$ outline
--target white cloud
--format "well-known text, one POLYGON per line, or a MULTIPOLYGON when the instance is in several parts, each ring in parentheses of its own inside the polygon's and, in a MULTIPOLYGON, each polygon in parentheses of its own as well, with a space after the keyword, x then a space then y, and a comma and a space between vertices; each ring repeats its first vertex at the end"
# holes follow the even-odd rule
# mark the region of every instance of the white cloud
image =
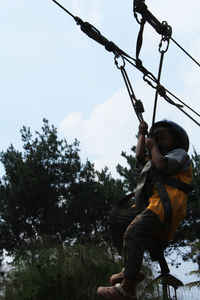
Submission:
MULTIPOLYGON (((95 163, 95 167, 100 171, 106 164, 114 176, 117 174, 115 168, 118 163, 125 165, 125 159, 121 157, 121 150, 130 153, 131 146, 136 145, 136 139, 135 137, 138 131, 139 122, 132 107, 127 91, 125 89, 116 93, 106 101, 94 107, 88 119, 84 119, 81 113, 74 113, 69 115, 61 122, 59 130, 65 136, 67 140, 77 138, 81 143, 80 147, 87 157, 95 163)), ((185 115, 175 107, 166 102, 163 98, 159 98, 157 108, 156 121, 163 119, 167 119, 175 121, 185 128, 189 135, 191 143, 190 151, 192 152, 194 146, 198 152, 199 148, 197 144, 196 137, 199 131, 199 127, 195 124, 185 115)), ((134 83, 134 89, 136 93, 143 102, 145 108, 144 119, 151 127, 155 91, 141 80, 134 83)), ((196 105, 196 110, 198 110, 197 104, 197 95, 191 95, 191 87, 188 83, 177 96, 184 101, 194 109, 196 105)), ((195 76, 191 69, 191 77, 195 76)), ((172 98, 175 102, 180 104, 178 101, 172 98)), ((185 80, 188 80, 186 75, 185 80)))
POLYGON ((123 150, 130 151, 130 149, 136 141, 135 136, 137 132, 138 122, 136 122, 136 117, 131 106, 126 90, 118 92, 106 101, 96 106, 91 113, 89 119, 84 119, 80 113, 74 113, 66 117, 61 123, 60 130, 67 139, 77 137, 81 144, 81 148, 89 157, 96 156, 95 163, 96 168, 100 170, 106 165, 108 166, 110 171, 115 172, 115 166, 121 161, 123 164, 123 159, 121 159, 121 151, 123 150))

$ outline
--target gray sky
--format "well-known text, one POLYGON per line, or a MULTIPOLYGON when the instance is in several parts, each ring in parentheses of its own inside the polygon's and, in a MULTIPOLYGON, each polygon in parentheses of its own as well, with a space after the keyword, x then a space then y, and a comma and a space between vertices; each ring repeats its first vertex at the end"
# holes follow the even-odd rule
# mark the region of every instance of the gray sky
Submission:
MULTIPOLYGON (((122 150, 129 152, 132 145, 136 143, 135 135, 137 134, 138 122, 133 110, 120 72, 114 64, 113 54, 108 52, 100 45, 86 36, 80 29, 72 18, 62 10, 51 0, 10 0, 4 1, 0 0, 1 9, 0 14, 0 33, 1 39, 0 58, 1 62, 0 77, 1 88, 0 92, 2 104, 0 113, 2 125, 0 129, 1 135, 1 149, 5 150, 12 142, 15 147, 20 149, 21 145, 19 129, 24 125, 30 126, 32 131, 40 130, 44 116, 58 128, 60 135, 71 142, 75 137, 80 140, 83 160, 87 157, 95 163, 96 168, 100 169, 107 165, 115 177, 115 167, 118 162, 125 163, 120 154, 122 150)), ((135 57, 136 42, 139 26, 133 17, 132 6, 132 1, 74 0, 63 0, 59 2, 72 13, 91 23, 100 30, 102 34, 132 56, 135 57)), ((189 6, 187 0, 167 1, 151 0, 146 2, 150 11, 161 21, 166 21, 172 26, 174 39, 179 43, 199 61, 200 40, 199 35, 200 24, 199 20, 200 4, 198 0, 191 1, 189 6)), ((172 92, 197 111, 199 110, 198 100, 199 90, 199 67, 192 62, 172 41, 165 56, 161 82, 172 92)), ((199 152, 199 144, 196 139, 200 128, 182 114, 177 108, 167 103, 161 98, 158 102, 158 106, 156 120, 167 118, 179 123, 189 132, 191 143, 190 151, 195 147, 199 152)), ((151 124, 155 91, 143 81, 141 72, 126 63, 126 68, 137 97, 142 100, 145 108, 144 119, 151 124)), ((161 38, 150 25, 146 24, 144 34, 144 39, 140 57, 145 65, 156 77, 158 72, 159 58, 158 46, 161 38)))
MULTIPOLYGON (((17 149, 21 147, 20 135, 19 130, 23 125, 30 126, 32 131, 40 130, 44 116, 58 128, 60 135, 72 140, 76 137, 81 141, 82 158, 86 157, 95 162, 96 168, 100 169, 107 165, 115 176, 115 167, 118 162, 125 163, 120 155, 122 150, 130 151, 131 146, 136 143, 135 136, 137 132, 138 122, 133 110, 120 72, 114 64, 113 54, 108 52, 100 45, 86 36, 76 24, 74 20, 50 0, 10 0, 4 1, 0 0, 1 7, 0 26, 1 45, 0 52, 1 67, 0 71, 1 119, 1 149, 6 150, 11 141, 17 149)), ((63 0, 59 2, 74 14, 91 23, 100 30, 102 34, 132 56, 135 57, 135 47, 139 26, 134 19, 132 11, 132 1, 74 0, 63 0)), ((198 60, 200 47, 199 28, 200 1, 196 0, 191 1, 189 6, 187 0, 167 1, 151 0, 146 2, 150 11, 161 21, 165 20, 172 26, 174 39, 178 42, 198 60)), ((199 90, 199 67, 193 63, 190 59, 171 42, 164 61, 162 77, 162 83, 171 91, 196 110, 199 110, 198 100, 199 90)), ((200 128, 186 117, 176 108, 166 103, 163 99, 159 99, 156 119, 168 118, 180 123, 189 132, 191 143, 191 151, 193 146, 199 151, 199 144, 196 139, 200 128)), ((143 101, 145 109, 144 119, 151 124, 155 91, 144 82, 139 71, 127 64, 127 71, 132 83, 136 96, 143 101)), ((140 56, 145 66, 157 76, 159 61, 158 45, 161 38, 150 25, 146 24, 142 51, 140 56)))
MULTIPOLYGON (((0 56, 0 89, 1 103, 0 118, 1 150, 5 150, 12 142, 14 147, 21 150, 20 128, 24 125, 31 127, 32 131, 40 130, 44 116, 58 128, 60 136, 72 141, 76 138, 80 139, 83 160, 87 157, 95 163, 96 168, 100 169, 107 165, 115 177, 115 167, 117 163, 125 164, 120 154, 122 150, 129 152, 132 145, 136 143, 136 138, 138 122, 133 110, 119 70, 115 67, 113 54, 106 51, 103 47, 87 37, 76 24, 73 19, 50 0, 0 0, 0 35, 1 39, 0 56)), ((135 47, 139 26, 134 19, 132 9, 132 1, 96 0, 63 0, 59 2, 74 14, 91 23, 100 30, 103 35, 114 42, 126 52, 135 58, 135 47)), ((173 30, 173 38, 187 50, 193 56, 200 62, 200 24, 199 20, 200 10, 200 0, 187 0, 152 0, 146 2, 150 11, 161 21, 167 21, 173 30)), ((165 58, 161 83, 199 113, 199 98, 200 90, 199 79, 200 69, 171 41, 170 46, 165 58)), ((190 153, 194 146, 198 153, 200 149, 198 137, 200 128, 174 107, 159 98, 156 120, 167 118, 179 123, 188 131, 191 143, 190 153)), ((146 24, 145 28, 143 46, 140 57, 145 65, 153 74, 158 75, 159 55, 158 48, 160 37, 150 25, 146 24)), ((144 82, 139 71, 130 66, 126 65, 136 96, 143 101, 145 109, 144 119, 151 124, 153 106, 155 91, 144 82)))

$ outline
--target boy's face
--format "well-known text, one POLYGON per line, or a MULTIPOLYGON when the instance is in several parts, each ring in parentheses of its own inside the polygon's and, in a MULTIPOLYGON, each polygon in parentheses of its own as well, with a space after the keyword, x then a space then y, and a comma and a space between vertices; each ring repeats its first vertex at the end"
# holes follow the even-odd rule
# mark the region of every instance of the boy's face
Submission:
POLYGON ((158 127, 160 128, 156 128, 153 132, 153 135, 155 143, 157 143, 159 148, 160 153, 164 155, 175 148, 175 140, 173 136, 167 128, 163 127, 158 127))

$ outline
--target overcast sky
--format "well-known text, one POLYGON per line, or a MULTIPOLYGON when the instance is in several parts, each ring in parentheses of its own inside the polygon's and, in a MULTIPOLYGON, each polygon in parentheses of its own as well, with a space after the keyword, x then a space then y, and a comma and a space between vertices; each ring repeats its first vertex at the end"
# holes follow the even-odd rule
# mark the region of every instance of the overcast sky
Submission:
MULTIPOLYGON (((95 163, 96 168, 100 169, 107 165, 114 176, 116 176, 115 167, 118 162, 125 163, 120 154, 122 150, 129 152, 132 145, 136 143, 135 135, 138 129, 138 121, 135 115, 120 72, 115 66, 113 54, 108 52, 100 45, 86 36, 80 29, 72 18, 62 10, 51 0, 0 0, 1 7, 0 14, 0 29, 1 43, 0 54, 1 66, 0 70, 1 120, 1 149, 5 150, 11 143, 20 150, 21 144, 19 132, 23 125, 30 126, 33 131, 40 129, 44 117, 57 127, 60 135, 70 141, 79 138, 83 161, 87 157, 95 163)), ((63 0, 59 2, 74 15, 79 17, 97 27, 103 35, 114 42, 126 52, 135 57, 136 42, 139 26, 133 16, 132 7, 132 1, 96 0, 63 0)), ((190 6, 186 0, 169 0, 163 1, 157 0, 145 1, 150 11, 161 21, 167 21, 173 30, 173 38, 193 56, 199 61, 200 44, 199 29, 200 2, 196 0, 190 1, 190 6)), ((174 43, 170 41, 170 47, 165 56, 161 81, 168 89, 197 111, 199 110, 199 67, 188 58, 174 43)), ((199 152, 200 148, 197 137, 200 128, 184 115, 175 107, 167 103, 161 98, 158 103, 156 120, 167 118, 179 123, 188 131, 191 142, 190 153, 194 146, 199 152)), ((160 55, 158 51, 160 37, 150 25, 146 23, 143 44, 140 57, 144 66, 157 76, 160 55)), ((141 72, 126 63, 126 69, 131 80, 136 96, 143 101, 145 109, 144 117, 147 122, 151 124, 155 90, 150 87, 143 81, 141 72)))
MULTIPOLYGON (((51 0, 0 0, 0 91, 1 103, 0 118, 1 150, 6 150, 11 142, 17 149, 21 150, 20 130, 23 125, 30 126, 32 131, 40 130, 44 117, 57 127, 60 137, 64 137, 69 141, 79 138, 82 158, 87 158, 95 163, 96 168, 100 169, 107 165, 114 176, 116 176, 115 167, 118 163, 125 164, 120 154, 122 150, 129 152, 131 147, 135 144, 138 127, 138 121, 133 110, 119 70, 115 67, 113 54, 106 51, 103 47, 87 37, 80 29, 72 18, 62 10, 51 0)), ((135 57, 136 42, 139 26, 133 16, 132 7, 132 1, 117 0, 60 0, 61 4, 73 14, 91 23, 100 30, 103 35, 114 42, 126 52, 135 57)), ((150 0, 146 2, 150 11, 161 21, 166 21, 172 26, 173 32, 172 37, 193 56, 200 62, 200 24, 199 20, 200 10, 200 0, 187 0, 150 0)), ((193 62, 171 41, 168 51, 165 56, 161 81, 164 86, 179 97, 196 111, 200 112, 199 101, 200 89, 199 78, 200 68, 193 62)), ((190 154, 194 146, 199 153, 200 148, 198 139, 200 128, 173 106, 159 98, 156 120, 166 118, 179 123, 187 130, 190 137, 190 154)), ((145 27, 143 45, 140 56, 144 66, 157 76, 159 61, 158 45, 160 41, 160 35, 147 23, 145 27)), ((130 77, 136 96, 142 100, 145 108, 144 119, 151 124, 155 91, 144 82, 141 73, 126 63, 127 71, 130 77)))

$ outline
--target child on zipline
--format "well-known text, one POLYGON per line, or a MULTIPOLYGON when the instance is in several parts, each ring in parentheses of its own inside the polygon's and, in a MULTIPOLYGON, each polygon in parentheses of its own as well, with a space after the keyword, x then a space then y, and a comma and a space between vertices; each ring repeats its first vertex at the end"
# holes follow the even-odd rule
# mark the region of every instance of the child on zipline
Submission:
MULTIPOLYGON (((136 299, 136 283, 141 281, 145 275, 141 271, 141 267, 145 249, 150 252, 157 247, 157 250, 164 250, 169 242, 173 237, 180 223, 183 219, 186 213, 186 208, 187 194, 190 190, 190 186, 192 179, 192 170, 189 156, 187 153, 189 146, 189 142, 188 135, 182 127, 171 121, 164 120, 154 124, 150 130, 149 137, 145 138, 147 134, 148 125, 143 120, 139 126, 139 135, 136 150, 136 157, 139 164, 143 166, 136 189, 135 196, 135 206, 118 212, 118 216, 114 218, 114 213, 110 219, 113 241, 123 258, 124 269, 118 274, 112 275, 110 279, 111 287, 98 287, 97 294, 107 299, 120 300, 121 299, 131 300, 136 299), (149 153, 147 157, 146 153, 146 148, 149 153), (158 244, 154 245, 157 240, 158 244)), ((153 256, 158 255, 153 252, 153 256)))

